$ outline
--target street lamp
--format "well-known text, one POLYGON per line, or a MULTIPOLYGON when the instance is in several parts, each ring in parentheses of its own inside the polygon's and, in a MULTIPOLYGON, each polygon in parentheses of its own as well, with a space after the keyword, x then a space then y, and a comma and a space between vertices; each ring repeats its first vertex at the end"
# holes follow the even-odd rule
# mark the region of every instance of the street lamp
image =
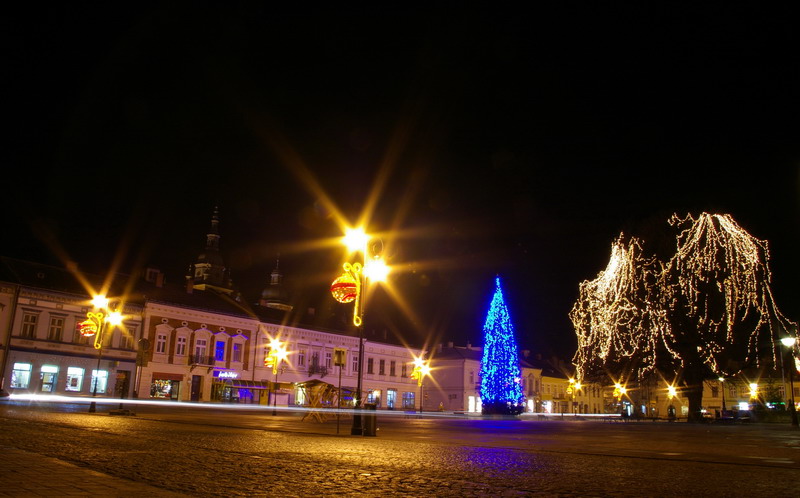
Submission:
POLYGON ((720 376, 718 379, 720 383, 720 387, 722 391, 722 411, 720 415, 722 417, 724 417, 724 414, 726 410, 725 393, 725 388, 724 383, 725 379, 724 376, 720 376))
POLYGON ((793 352, 794 352, 794 347, 797 341, 796 337, 786 337, 781 339, 781 343, 788 348, 789 352, 790 365, 789 366, 790 392, 790 407, 791 425, 794 427, 798 427, 798 417, 795 404, 793 381, 793 374, 797 367, 793 352))
POLYGON ((368 279, 374 281, 385 281, 389 269, 381 259, 380 252, 373 245, 371 253, 368 246, 371 239, 362 229, 347 229, 343 241, 351 253, 361 253, 361 261, 343 263, 344 273, 331 284, 331 293, 336 300, 341 303, 347 303, 354 302, 353 323, 358 330, 359 336, 357 386, 355 394, 353 423, 350 435, 363 435, 363 427, 360 413, 363 376, 363 334, 363 319, 365 304, 365 293, 368 279))
POLYGON ((265 360, 265 366, 271 366, 275 377, 273 393, 273 410, 272 415, 277 416, 277 404, 278 376, 280 363, 287 359, 288 353, 283 342, 278 339, 272 339, 270 343, 270 350, 265 360))
MULTIPOLYGON (((104 295, 97 295, 92 299, 93 311, 87 312, 87 319, 80 323, 80 333, 85 337, 89 337, 94 336, 94 348, 98 350, 97 366, 94 372, 93 381, 92 398, 96 397, 97 391, 97 386, 100 375, 100 367, 102 356, 103 341, 108 328, 106 324, 109 323, 113 326, 117 326, 121 324, 123 320, 123 315, 118 311, 112 310, 109 306, 109 301, 104 295)), ((96 403, 93 399, 89 407, 89 413, 96 413, 96 403)))
POLYGON ((567 394, 571 395, 571 405, 570 409, 573 414, 577 416, 577 412, 575 408, 575 398, 576 392, 582 388, 582 384, 578 381, 573 378, 569 378, 569 385, 567 389, 567 394))
POLYGON ((423 387, 423 383, 424 377, 430 373, 430 367, 428 363, 423 361, 424 360, 420 357, 414 359, 414 368, 412 371, 411 378, 416 379, 418 383, 418 387, 420 388, 420 405, 419 412, 422 413, 423 409, 424 398, 423 387))

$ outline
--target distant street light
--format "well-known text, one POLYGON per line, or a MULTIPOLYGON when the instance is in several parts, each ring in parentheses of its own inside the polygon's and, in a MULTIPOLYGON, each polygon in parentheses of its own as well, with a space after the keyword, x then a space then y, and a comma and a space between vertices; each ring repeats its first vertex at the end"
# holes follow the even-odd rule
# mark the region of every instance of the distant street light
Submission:
POLYGON ((718 379, 720 383, 720 387, 722 391, 722 411, 720 415, 722 417, 724 417, 724 412, 726 411, 725 392, 725 388, 724 383, 725 379, 724 376, 720 376, 718 379))
POLYGON ((425 361, 420 357, 414 359, 414 368, 412 371, 411 378, 416 379, 418 383, 418 387, 420 388, 420 405, 419 412, 422 413, 423 409, 424 398, 423 385, 424 377, 430 374, 430 368, 429 363, 425 361))
POLYGON ((790 363, 789 368, 790 390, 790 409, 791 425, 794 427, 798 427, 798 417, 796 409, 794 394, 793 379, 794 370, 796 370, 796 362, 794 356, 794 347, 797 341, 795 337, 786 337, 781 339, 781 343, 789 349, 789 357, 790 363))
MULTIPOLYGON (((105 339, 105 335, 108 330, 107 324, 114 326, 119 326, 123 321, 123 316, 120 312, 109 308, 109 301, 104 295, 97 295, 93 297, 92 303, 94 310, 87 312, 87 318, 79 324, 81 336, 90 337, 94 336, 94 348, 98 350, 97 366, 94 372, 93 378, 92 398, 96 397, 97 391, 97 386, 100 376, 100 367, 102 356, 103 343, 105 339)), ((96 413, 96 403, 93 399, 89 407, 89 413, 96 413)))
POLYGON ((270 343, 270 350, 265 360, 265 366, 271 366, 275 377, 273 393, 273 410, 272 415, 277 416, 277 401, 278 379, 279 368, 281 363, 287 358, 288 354, 284 343, 277 339, 273 339, 270 343))

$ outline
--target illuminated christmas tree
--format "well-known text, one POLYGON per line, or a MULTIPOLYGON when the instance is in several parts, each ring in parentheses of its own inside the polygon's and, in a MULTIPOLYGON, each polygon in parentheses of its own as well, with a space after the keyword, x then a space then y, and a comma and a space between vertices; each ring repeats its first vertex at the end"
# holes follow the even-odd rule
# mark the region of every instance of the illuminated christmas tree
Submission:
POLYGON ((614 242, 608 266, 595 279, 581 283, 579 297, 570 314, 578 339, 578 350, 573 360, 581 378, 596 377, 610 371, 624 378, 630 374, 641 380, 654 373, 682 386, 682 392, 689 400, 689 420, 700 420, 704 380, 732 376, 772 355, 773 366, 777 355, 777 340, 795 331, 797 325, 782 315, 774 302, 770 285, 768 242, 754 238, 737 224, 731 216, 702 213, 698 218, 674 216, 668 221, 678 229, 675 253, 666 261, 644 256, 640 239, 620 237, 614 242))
POLYGON ((484 343, 480 374, 481 380, 480 394, 483 414, 519 414, 524 408, 518 350, 508 309, 504 301, 499 278, 497 276, 495 290, 483 329, 484 335, 484 343))

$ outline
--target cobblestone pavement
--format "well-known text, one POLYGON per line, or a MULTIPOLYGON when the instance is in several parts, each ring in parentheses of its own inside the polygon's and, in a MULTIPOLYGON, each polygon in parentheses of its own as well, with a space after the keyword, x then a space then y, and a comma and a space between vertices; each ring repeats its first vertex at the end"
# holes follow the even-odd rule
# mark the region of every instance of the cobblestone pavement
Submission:
POLYGON ((377 437, 350 436, 350 419, 337 422, 307 423, 294 413, 270 416, 268 412, 235 413, 209 409, 142 411, 132 416, 111 416, 107 410, 89 414, 59 407, 2 404, 0 408, 0 450, 4 461, 13 462, 0 480, 5 496, 93 495, 98 496, 367 496, 606 496, 725 495, 729 497, 764 495, 797 496, 796 484, 800 478, 800 433, 787 428, 729 427, 693 427, 686 424, 605 424, 596 422, 508 421, 381 417, 377 437))

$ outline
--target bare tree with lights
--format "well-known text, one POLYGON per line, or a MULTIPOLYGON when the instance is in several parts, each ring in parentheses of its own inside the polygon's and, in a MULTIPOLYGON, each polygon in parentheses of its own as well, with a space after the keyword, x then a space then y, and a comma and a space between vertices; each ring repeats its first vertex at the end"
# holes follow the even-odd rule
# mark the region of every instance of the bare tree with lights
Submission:
POLYGON ((596 378, 609 372, 633 374, 639 381, 656 372, 664 376, 673 375, 689 402, 689 421, 699 421, 702 402, 702 383, 707 378, 733 375, 771 356, 774 364, 778 352, 776 343, 780 336, 796 332, 796 324, 782 315, 775 304, 770 287, 769 254, 767 242, 755 238, 737 224, 731 216, 702 213, 698 218, 673 216, 668 222, 678 230, 675 254, 666 262, 644 255, 642 240, 620 236, 612 245, 611 257, 607 266, 595 279, 580 283, 579 298, 569 314, 578 338, 578 349, 573 360, 581 377, 596 378))

